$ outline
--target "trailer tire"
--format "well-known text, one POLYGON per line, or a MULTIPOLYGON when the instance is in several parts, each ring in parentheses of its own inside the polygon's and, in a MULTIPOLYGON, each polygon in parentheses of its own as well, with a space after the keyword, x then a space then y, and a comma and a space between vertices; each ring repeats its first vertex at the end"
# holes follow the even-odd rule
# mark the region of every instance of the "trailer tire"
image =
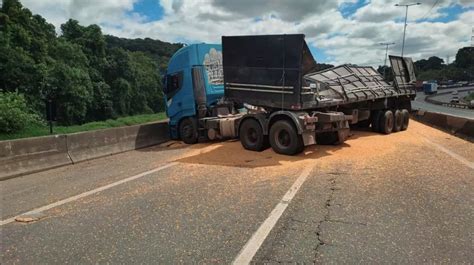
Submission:
POLYGON ((272 149, 277 153, 287 155, 294 155, 303 151, 304 145, 301 135, 298 135, 296 129, 290 121, 286 120, 278 120, 271 126, 270 131, 269 138, 272 149))
POLYGON ((371 121, 372 127, 372 131, 375 132, 380 132, 380 122, 381 116, 382 116, 384 112, 379 110, 374 112, 371 118, 373 120, 371 121))
POLYGON ((182 120, 179 125, 179 135, 182 141, 187 144, 194 144, 198 142, 198 135, 197 122, 195 118, 193 118, 189 117, 182 120))
POLYGON ((403 109, 401 110, 402 118, 402 122, 401 131, 405 131, 408 127, 409 123, 409 111, 407 109, 403 109))
POLYGON ((317 144, 322 145, 335 145, 339 143, 339 141, 338 132, 324 132, 320 133, 317 133, 316 136, 316 140, 317 144))
POLYGON ((394 125, 394 116, 392 111, 390 110, 386 110, 383 114, 380 119, 379 128, 381 133, 388 134, 389 134, 393 131, 394 125))
POLYGON ((261 151, 265 150, 268 146, 268 138, 263 134, 263 130, 259 122, 254 119, 250 118, 244 120, 240 126, 239 133, 240 142, 245 149, 253 151, 261 151))
POLYGON ((394 119, 393 132, 397 132, 401 131, 401 130, 403 123, 403 115, 401 111, 397 109, 394 113, 394 119))

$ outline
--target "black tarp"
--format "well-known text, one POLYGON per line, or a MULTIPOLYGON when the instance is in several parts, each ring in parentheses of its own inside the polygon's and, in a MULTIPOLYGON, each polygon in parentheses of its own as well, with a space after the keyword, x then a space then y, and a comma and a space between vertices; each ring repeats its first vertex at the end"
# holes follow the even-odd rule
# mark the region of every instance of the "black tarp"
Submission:
POLYGON ((301 92, 302 76, 315 68, 316 64, 305 42, 303 34, 289 34, 287 35, 230 36, 222 36, 225 93, 226 97, 237 102, 272 108, 295 109, 301 107, 301 92))

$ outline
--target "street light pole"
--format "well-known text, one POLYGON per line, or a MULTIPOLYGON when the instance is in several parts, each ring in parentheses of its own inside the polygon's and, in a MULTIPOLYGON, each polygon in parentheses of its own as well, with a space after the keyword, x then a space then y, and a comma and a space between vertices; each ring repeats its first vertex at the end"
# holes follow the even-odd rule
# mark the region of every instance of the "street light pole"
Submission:
POLYGON ((419 3, 400 4, 396 4, 394 5, 398 7, 402 6, 406 7, 405 21, 404 28, 403 37, 402 48, 401 54, 402 58, 404 54, 405 38, 406 34, 407 21, 408 11, 408 7, 416 5, 420 5, 421 3, 417 2, 419 3))
POLYGON ((394 45, 396 43, 392 42, 390 43, 386 42, 388 43, 380 43, 378 44, 386 46, 385 52, 384 63, 384 79, 386 79, 386 75, 387 61, 388 52, 388 48, 390 45, 394 45))

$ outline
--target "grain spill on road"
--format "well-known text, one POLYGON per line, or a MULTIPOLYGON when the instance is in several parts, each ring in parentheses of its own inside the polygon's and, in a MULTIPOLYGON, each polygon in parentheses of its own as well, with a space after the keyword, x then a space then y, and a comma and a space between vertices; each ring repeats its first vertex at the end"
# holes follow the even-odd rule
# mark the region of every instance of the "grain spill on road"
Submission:
MULTIPOLYGON (((279 186, 275 179, 281 180, 287 178, 290 183, 298 172, 310 163, 317 164, 317 172, 327 172, 334 171, 341 163, 350 164, 352 169, 367 173, 371 177, 357 180, 361 181, 361 185, 370 185, 383 176, 373 173, 382 171, 387 165, 383 160, 395 156, 400 156, 400 164, 404 157, 410 157, 407 153, 427 144, 420 140, 420 135, 426 135, 437 139, 441 139, 452 136, 411 120, 411 125, 407 131, 384 135, 366 131, 353 131, 353 135, 342 145, 332 146, 315 145, 306 147, 304 152, 296 156, 286 156, 277 154, 270 148, 262 152, 253 152, 244 149, 238 140, 233 140, 218 142, 201 143, 193 145, 186 145, 179 141, 170 141, 159 146, 159 150, 170 150, 185 149, 185 151, 167 158, 168 161, 177 161, 181 164, 169 172, 166 178, 154 183, 138 183, 133 189, 123 192, 121 200, 159 191, 162 185, 170 185, 176 187, 194 182, 198 186, 204 178, 207 187, 201 187, 211 193, 217 198, 223 198, 233 193, 239 193, 250 185, 279 186), (221 178, 229 183, 213 180, 214 178, 221 178)), ((81 201, 88 204, 94 201, 101 200, 105 203, 115 203, 104 196, 89 198, 81 201)), ((404 172, 409 176, 419 174, 416 169, 404 168, 404 172)), ((452 143, 458 145, 471 144, 460 139, 453 139, 452 143)))
POLYGON ((370 161, 371 158, 383 156, 388 153, 396 151, 402 145, 408 144, 415 145, 421 143, 407 132, 402 132, 387 136, 364 131, 356 131, 348 141, 341 145, 333 146, 329 146, 315 145, 306 147, 304 152, 296 156, 287 156, 277 154, 270 148, 262 152, 253 152, 244 149, 239 142, 235 140, 218 143, 209 143, 206 151, 196 152, 196 150, 192 150, 176 161, 184 163, 206 165, 213 165, 231 167, 251 168, 257 170, 261 169, 267 174, 272 171, 279 171, 286 167, 291 167, 296 169, 307 164, 316 162, 321 163, 330 163, 336 161, 348 161, 359 162, 370 161))

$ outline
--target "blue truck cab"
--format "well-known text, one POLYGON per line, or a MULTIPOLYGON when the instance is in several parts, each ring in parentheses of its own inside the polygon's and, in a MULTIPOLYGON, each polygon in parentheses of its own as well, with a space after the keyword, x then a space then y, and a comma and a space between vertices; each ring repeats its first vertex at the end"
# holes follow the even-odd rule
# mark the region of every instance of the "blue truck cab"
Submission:
POLYGON ((216 104, 219 99, 223 97, 224 93, 222 62, 222 49, 221 45, 215 44, 193 44, 184 47, 179 50, 171 57, 166 74, 164 78, 164 96, 166 103, 166 112, 169 119, 170 131, 170 135, 172 139, 177 139, 180 137, 179 132, 179 124, 184 120, 191 118, 195 118, 205 114, 199 114, 200 110, 205 110, 216 104))

